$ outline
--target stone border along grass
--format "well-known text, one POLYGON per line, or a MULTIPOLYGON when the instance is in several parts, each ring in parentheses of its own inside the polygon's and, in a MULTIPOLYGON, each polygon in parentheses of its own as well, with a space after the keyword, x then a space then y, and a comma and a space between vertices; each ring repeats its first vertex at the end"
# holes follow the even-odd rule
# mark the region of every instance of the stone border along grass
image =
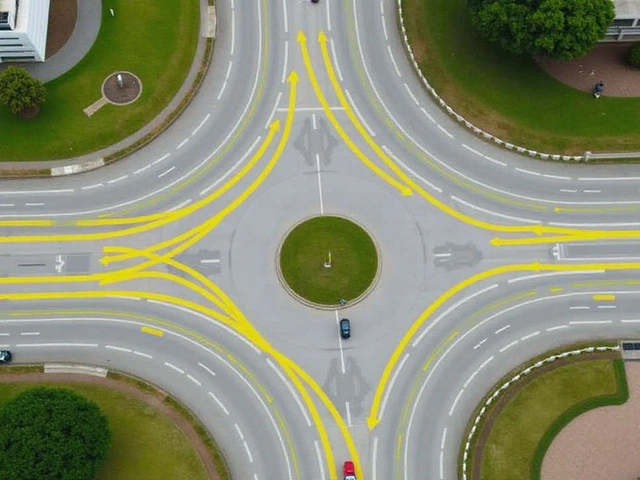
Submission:
POLYGON ((640 153, 623 152, 619 153, 596 154, 586 151, 583 155, 573 156, 539 152, 509 143, 477 127, 459 114, 442 99, 428 81, 417 62, 407 36, 404 20, 402 2, 405 0, 397 0, 397 19, 401 32, 403 46, 413 68, 419 77, 423 86, 434 99, 450 116, 477 136, 502 147, 540 160, 572 162, 609 163, 610 161, 632 163, 640 162, 640 153))
MULTIPOLYGON (((104 157, 101 162, 95 162, 95 166, 81 170, 75 173, 92 170, 110 164, 131 154, 144 147, 156 138, 172 125, 186 109, 193 99, 199 90, 208 71, 210 65, 215 38, 206 38, 206 43, 204 53, 199 70, 191 86, 175 109, 167 115, 160 125, 140 139, 128 146, 104 157)), ((0 178, 21 178, 48 177, 52 176, 52 168, 42 169, 3 169, 0 164, 0 178)), ((215 0, 208 0, 208 6, 215 6, 215 0)), ((83 168, 79 164, 78 167, 83 168)))
MULTIPOLYGON (((231 474, 227 464, 219 448, 207 431, 202 425, 195 415, 176 399, 164 391, 166 396, 163 401, 181 415, 194 429, 207 449, 215 466, 221 480, 231 480, 231 474)), ((129 383, 146 392, 156 392, 160 391, 157 387, 143 380, 127 374, 120 372, 109 370, 106 378, 129 383)))
MULTIPOLYGON (((163 402, 182 416, 194 429, 205 446, 218 472, 220 480, 231 480, 231 475, 227 464, 219 448, 197 418, 185 407, 177 400, 170 395, 151 384, 139 378, 121 372, 109 370, 107 374, 107 378, 120 382, 127 383, 147 393, 157 393, 162 392, 165 396, 163 402)), ((15 374, 44 373, 44 365, 24 365, 14 366, 11 365, 0 368, 0 375, 7 374, 15 374)))
POLYGON ((603 406, 621 405, 627 401, 629 397, 629 393, 624 366, 624 362, 621 358, 614 360, 614 369, 619 389, 616 394, 590 398, 581 403, 575 405, 562 413, 544 434, 537 447, 532 462, 532 480, 540 480, 541 476, 541 471, 544 458, 551 444, 560 431, 574 419, 580 415, 590 410, 603 406))
POLYGON ((368 234, 372 241, 376 250, 378 262, 376 273, 368 288, 357 297, 343 305, 338 304, 332 305, 321 304, 313 302, 297 294, 288 284, 285 279, 281 270, 280 260, 281 250, 284 242, 293 229, 302 223, 322 215, 317 215, 306 217, 302 220, 291 227, 285 234, 277 249, 275 260, 275 265, 277 277, 281 285, 288 294, 307 307, 323 310, 334 310, 338 309, 343 310, 359 303, 365 299, 377 285, 382 271, 382 254, 374 238, 367 229, 358 222, 351 218, 337 214, 330 214, 325 216, 331 216, 345 219, 354 223, 361 228, 368 234))
MULTIPOLYGON (((471 470, 470 477, 473 478, 473 470, 469 468, 477 461, 475 453, 478 446, 479 437, 477 433, 485 426, 485 415, 500 395, 504 393, 514 384, 532 372, 557 360, 562 360, 576 355, 609 352, 620 352, 620 345, 615 342, 602 342, 600 346, 596 347, 591 344, 582 343, 551 350, 514 369, 503 377, 510 380, 496 383, 501 387, 493 387, 480 402, 471 417, 465 430, 467 434, 461 445, 458 466, 459 475, 462 480, 467 480, 469 471, 471 470)), ((558 430, 553 435, 541 454, 545 453, 558 430)), ((543 440, 548 435, 546 431, 543 440)))

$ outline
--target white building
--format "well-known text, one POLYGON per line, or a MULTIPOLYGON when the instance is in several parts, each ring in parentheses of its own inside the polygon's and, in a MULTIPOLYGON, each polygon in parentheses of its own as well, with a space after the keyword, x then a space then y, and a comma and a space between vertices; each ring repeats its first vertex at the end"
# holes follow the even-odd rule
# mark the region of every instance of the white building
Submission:
POLYGON ((615 11, 615 18, 612 26, 608 29, 605 37, 602 41, 636 41, 640 40, 640 0, 613 0, 615 11))
POLYGON ((50 0, 0 0, 0 63, 14 61, 24 62, 29 61, 44 62, 45 56, 50 0))

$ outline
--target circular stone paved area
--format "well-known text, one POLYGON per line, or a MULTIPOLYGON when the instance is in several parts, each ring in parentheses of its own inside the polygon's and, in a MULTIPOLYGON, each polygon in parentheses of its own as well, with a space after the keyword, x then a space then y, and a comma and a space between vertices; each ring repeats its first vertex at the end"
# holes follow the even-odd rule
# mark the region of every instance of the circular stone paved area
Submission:
POLYGON ((629 390, 629 400, 623 405, 602 407, 586 412, 569 423, 554 439, 544 458, 541 473, 541 480, 634 480, 640 477, 640 456, 637 449, 640 444, 640 362, 626 362, 625 367, 629 390))

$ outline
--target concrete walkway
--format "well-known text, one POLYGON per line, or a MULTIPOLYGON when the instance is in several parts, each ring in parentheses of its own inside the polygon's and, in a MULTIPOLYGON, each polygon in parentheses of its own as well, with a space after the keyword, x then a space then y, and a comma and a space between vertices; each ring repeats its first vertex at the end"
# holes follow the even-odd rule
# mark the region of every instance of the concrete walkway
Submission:
MULTIPOLYGON (((150 122, 137 132, 115 144, 98 151, 84 155, 60 160, 25 162, 0 162, 0 170, 39 170, 83 163, 97 160, 122 149, 132 144, 143 137, 163 123, 170 113, 176 109, 186 95, 194 81, 202 63, 206 47, 206 40, 205 36, 208 4, 207 0, 200 0, 200 27, 198 43, 193 62, 183 84, 169 104, 150 122)), ((28 71, 44 81, 61 75, 73 67, 89 50, 97 37, 101 22, 101 0, 78 0, 78 19, 73 34, 65 46, 47 61, 41 64, 23 64, 28 71)), ((7 64, 0 64, 0 71, 7 66, 7 64)), ((110 17, 103 19, 108 22, 110 17)))
POLYGON ((65 45, 57 52, 43 63, 30 63, 22 65, 30 74, 44 82, 57 78, 71 69, 85 56, 93 45, 98 35, 100 29, 102 13, 102 0, 77 0, 77 20, 73 33, 65 45))

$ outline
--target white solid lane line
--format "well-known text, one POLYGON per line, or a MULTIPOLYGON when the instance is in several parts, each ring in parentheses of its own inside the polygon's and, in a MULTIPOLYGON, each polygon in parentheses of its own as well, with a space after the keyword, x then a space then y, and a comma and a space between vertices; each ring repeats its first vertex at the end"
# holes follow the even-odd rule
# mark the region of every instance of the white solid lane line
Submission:
POLYGON ((319 192, 320 210, 321 215, 324 215, 323 190, 322 189, 321 171, 320 168, 320 158, 319 154, 316 154, 317 175, 319 192))
POLYGON ((128 176, 129 175, 124 175, 120 177, 107 181, 107 184, 114 184, 123 180, 127 178, 128 176))
POLYGON ((209 391, 208 394, 218 405, 223 411, 226 415, 229 415, 229 411, 228 410, 225 406, 213 393, 209 391))
POLYGON ((345 87, 345 94, 349 102, 356 114, 360 121, 364 126, 368 132, 372 137, 376 136, 374 132, 368 124, 365 119, 361 114, 355 103, 352 98, 348 90, 345 87))
POLYGON ((510 328, 510 325, 505 325, 507 326, 502 327, 494 332, 496 333, 494 334, 498 334, 504 331, 509 328, 510 328))
POLYGON ((287 0, 282 0, 283 11, 284 27, 284 32, 287 33, 288 33, 288 23, 287 4, 287 0))
POLYGON ((255 148, 258 143, 263 137, 259 136, 247 151, 225 174, 220 177, 212 184, 200 192, 200 196, 206 195, 210 191, 214 188, 220 183, 226 180, 227 177, 229 176, 242 164, 255 148))
POLYGON ((134 349, 133 354, 144 358, 152 359, 153 357, 153 356, 146 353, 135 350, 134 349))
POLYGON ((164 362, 164 365, 179 373, 183 374, 186 372, 180 368, 168 362, 164 362))
POLYGON ((452 416, 458 401, 463 393, 463 389, 461 389, 458 393, 453 402, 449 411, 449 416, 452 416))
POLYGON ((161 178, 168 174, 175 169, 175 166, 173 166, 169 168, 169 169, 158 175, 158 178, 161 178))
POLYGON ((216 375, 215 372, 205 365, 199 362, 198 365, 206 371, 211 375, 214 376, 216 375))
POLYGON ((282 74, 281 83, 286 83, 288 65, 289 49, 289 42, 287 39, 284 44, 284 52, 283 69, 282 74))
POLYGON ((290 393, 298 405, 306 422, 309 427, 312 425, 312 421, 304 407, 299 396, 296 392, 291 384, 285 377, 278 367, 268 358, 266 358, 266 361, 269 365, 275 372, 281 380, 287 387, 290 393))
POLYGON ((98 344, 82 343, 34 343, 32 344, 16 344, 16 347, 29 347, 33 348, 50 347, 89 347, 94 348, 98 347, 98 344))
POLYGON ((132 353, 132 351, 131 349, 115 346, 109 345, 105 345, 105 348, 108 349, 122 352, 127 353, 132 353))
POLYGON ((325 474, 324 465, 323 459, 319 444, 317 440, 314 440, 314 446, 316 451, 316 455, 318 460, 320 471, 320 478, 322 479, 326 478, 325 474))
POLYGON ((335 314, 336 322, 338 330, 338 340, 340 353, 341 363, 341 368, 342 374, 345 374, 346 372, 344 357, 344 354, 342 344, 342 339, 340 331, 340 326, 339 311, 335 309, 335 314))

